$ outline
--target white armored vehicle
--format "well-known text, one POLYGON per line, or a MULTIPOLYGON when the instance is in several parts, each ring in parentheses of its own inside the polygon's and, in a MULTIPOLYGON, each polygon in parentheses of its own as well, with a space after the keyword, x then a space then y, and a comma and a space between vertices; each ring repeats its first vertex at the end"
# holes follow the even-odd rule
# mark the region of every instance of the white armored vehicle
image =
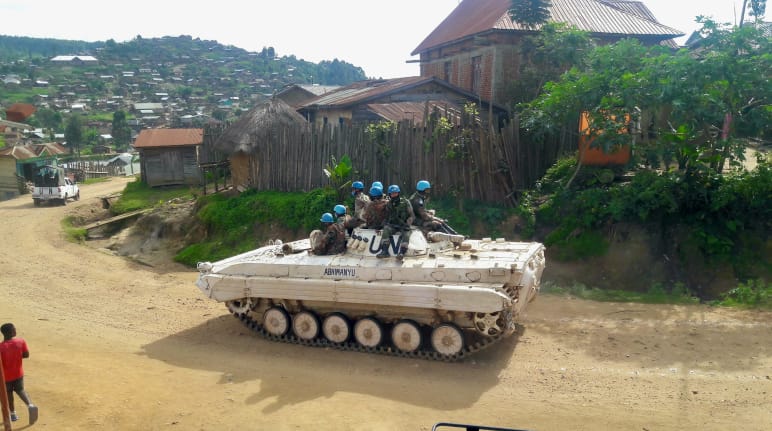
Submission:
MULTIPOLYGON (((544 246, 540 243, 508 242, 501 239, 469 240, 460 235, 413 230, 407 252, 402 262, 395 258, 378 259, 380 231, 358 228, 353 231, 344 253, 333 255, 313 255, 309 238, 287 243, 279 242, 215 262, 198 263, 199 277, 196 284, 206 296, 225 303, 229 310, 249 327, 271 340, 401 356, 452 361, 484 348, 515 331, 515 322, 538 293, 542 272, 545 266, 544 246)), ((394 255, 399 248, 399 236, 395 234, 390 244, 394 255)))

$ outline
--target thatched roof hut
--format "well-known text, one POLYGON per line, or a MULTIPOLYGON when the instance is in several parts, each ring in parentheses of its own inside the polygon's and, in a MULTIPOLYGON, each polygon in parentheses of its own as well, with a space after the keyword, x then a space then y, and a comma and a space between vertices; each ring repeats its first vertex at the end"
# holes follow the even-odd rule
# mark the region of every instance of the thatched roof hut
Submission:
POLYGON ((229 156, 233 181, 236 186, 241 188, 282 189, 275 183, 282 181, 276 175, 291 175, 287 170, 279 169, 292 155, 287 153, 296 148, 298 143, 306 140, 301 138, 311 132, 309 123, 287 103, 279 99, 274 98, 255 107, 246 113, 242 114, 238 120, 223 131, 214 144, 215 150, 229 156), (270 171, 260 167, 270 167, 270 171))
POLYGON ((292 107, 280 99, 274 98, 255 107, 246 113, 242 114, 237 121, 227 128, 215 143, 215 149, 227 154, 242 152, 249 154, 254 153, 259 148, 276 139, 283 130, 307 126, 307 121, 292 107))

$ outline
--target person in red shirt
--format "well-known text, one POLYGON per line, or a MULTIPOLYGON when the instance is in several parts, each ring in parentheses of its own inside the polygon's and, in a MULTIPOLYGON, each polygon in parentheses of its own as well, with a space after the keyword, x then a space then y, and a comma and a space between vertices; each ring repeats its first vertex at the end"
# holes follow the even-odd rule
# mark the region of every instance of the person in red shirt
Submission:
POLYGON ((33 424, 37 419, 37 407, 33 405, 27 393, 24 388, 22 360, 29 357, 29 351, 26 343, 24 339, 16 337, 16 327, 11 323, 6 323, 0 326, 0 331, 3 335, 3 341, 0 345, 0 356, 2 360, 5 385, 8 396, 11 420, 16 421, 18 417, 15 411, 13 393, 15 392, 25 403, 28 407, 30 424, 33 424))

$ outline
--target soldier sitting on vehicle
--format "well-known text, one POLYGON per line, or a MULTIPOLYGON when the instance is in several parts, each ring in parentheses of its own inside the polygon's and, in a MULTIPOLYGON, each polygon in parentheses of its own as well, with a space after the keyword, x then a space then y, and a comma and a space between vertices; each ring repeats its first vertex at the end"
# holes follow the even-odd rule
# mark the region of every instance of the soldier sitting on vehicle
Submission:
POLYGON ((333 211, 335 215, 336 219, 336 223, 341 225, 344 229, 346 233, 350 236, 354 228, 360 224, 360 221, 352 217, 347 213, 347 208, 343 205, 339 204, 334 207, 333 211))
POLYGON ((346 249, 346 244, 345 229, 341 224, 336 223, 332 213, 324 213, 319 221, 322 223, 323 230, 315 230, 310 234, 311 241, 312 253, 316 255, 326 255, 343 253, 346 249))
POLYGON ((387 207, 388 201, 383 198, 383 192, 382 188, 374 186, 369 190, 370 197, 370 201, 364 211, 365 226, 368 228, 379 230, 383 229, 385 220, 388 214, 388 209, 387 207))
POLYGON ((396 185, 390 185, 388 191, 390 198, 387 206, 388 212, 381 238, 381 252, 375 257, 380 258, 385 258, 390 257, 389 248, 391 236, 396 233, 400 233, 400 249, 396 257, 399 261, 403 259, 408 247, 411 230, 409 229, 413 223, 414 216, 411 204, 408 200, 400 196, 400 188, 396 185))
POLYGON ((352 195, 354 198, 354 213, 353 218, 358 222, 357 225, 361 224, 364 220, 363 212, 370 200, 367 194, 364 193, 364 184, 360 181, 356 181, 352 183, 352 195))
POLYGON ((428 199, 431 188, 430 182, 421 179, 416 186, 416 192, 411 195, 409 199, 415 216, 414 225, 420 227, 424 232, 433 231, 444 231, 443 226, 445 222, 444 220, 435 216, 433 210, 428 210, 424 207, 428 199))

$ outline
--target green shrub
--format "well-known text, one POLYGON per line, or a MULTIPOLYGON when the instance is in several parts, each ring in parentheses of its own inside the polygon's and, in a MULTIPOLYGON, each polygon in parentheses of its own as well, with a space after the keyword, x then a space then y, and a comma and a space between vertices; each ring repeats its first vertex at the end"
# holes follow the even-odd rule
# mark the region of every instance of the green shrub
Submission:
POLYGON ((735 288, 723 295, 722 299, 717 303, 726 306, 734 306, 772 309, 772 284, 768 284, 761 278, 756 280, 749 280, 745 283, 741 283, 735 288))

